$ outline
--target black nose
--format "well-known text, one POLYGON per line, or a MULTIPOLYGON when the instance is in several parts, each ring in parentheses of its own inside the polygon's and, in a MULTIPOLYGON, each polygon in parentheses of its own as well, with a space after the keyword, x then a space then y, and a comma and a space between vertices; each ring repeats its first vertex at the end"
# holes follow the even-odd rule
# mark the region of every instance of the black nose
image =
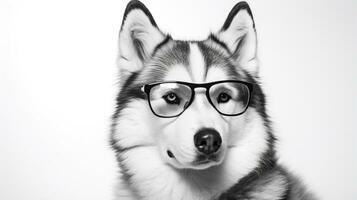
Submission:
POLYGON ((201 152, 208 155, 216 152, 220 148, 222 141, 222 140, 219 133, 216 130, 207 128, 206 129, 202 129, 195 134, 194 138, 194 142, 197 149, 201 152))

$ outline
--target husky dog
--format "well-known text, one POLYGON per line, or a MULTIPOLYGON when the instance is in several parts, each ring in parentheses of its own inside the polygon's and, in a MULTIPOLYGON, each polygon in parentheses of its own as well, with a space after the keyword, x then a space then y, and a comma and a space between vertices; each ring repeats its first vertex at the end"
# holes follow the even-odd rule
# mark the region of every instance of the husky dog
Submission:
POLYGON ((265 99, 258 76, 257 39, 255 26, 251 10, 246 2, 240 2, 233 7, 221 29, 217 33, 211 34, 204 41, 184 41, 174 40, 171 36, 160 31, 151 13, 140 1, 134 0, 128 3, 124 15, 119 38, 119 51, 118 64, 120 71, 120 85, 116 111, 113 117, 111 144, 116 153, 120 169, 120 185, 118 189, 118 199, 169 200, 208 200, 213 199, 226 200, 245 200, 249 199, 264 200, 310 200, 314 198, 294 176, 277 163, 274 147, 275 141, 268 115, 265 108, 265 99))

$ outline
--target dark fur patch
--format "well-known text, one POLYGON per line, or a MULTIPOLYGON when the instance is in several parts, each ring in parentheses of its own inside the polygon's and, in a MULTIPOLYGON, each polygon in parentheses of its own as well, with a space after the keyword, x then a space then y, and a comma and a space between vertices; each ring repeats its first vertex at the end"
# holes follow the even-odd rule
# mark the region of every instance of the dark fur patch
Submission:
POLYGON ((284 167, 280 166, 280 171, 286 176, 288 180, 288 184, 286 193, 282 199, 283 200, 289 200, 294 199, 294 200, 298 198, 300 200, 315 200, 317 199, 315 195, 310 192, 304 185, 299 178, 294 175, 294 174, 290 172, 284 167))
POLYGON ((160 43, 155 47, 152 53, 152 57, 155 56, 156 52, 171 40, 172 40, 172 37, 170 35, 166 35, 166 38, 160 43))
POLYGON ((186 66, 190 65, 189 64, 189 56, 190 50, 189 43, 184 41, 175 41, 174 40, 173 45, 165 45, 169 47, 162 47, 158 50, 153 58, 153 62, 157 63, 163 66, 169 67, 176 64, 182 64, 186 66))
POLYGON ((209 34, 211 35, 207 38, 211 40, 220 46, 228 52, 228 54, 232 54, 231 53, 229 49, 226 44, 227 43, 225 43, 217 38, 214 34, 209 34))
POLYGON ((138 73, 133 73, 133 74, 129 76, 129 77, 122 87, 120 92, 118 95, 116 100, 117 104, 117 111, 115 115, 113 116, 118 117, 117 115, 125 106, 130 100, 137 99, 144 99, 146 98, 145 94, 141 91, 141 85, 137 85, 133 84, 136 79, 138 75, 138 73))
POLYGON ((206 70, 205 71, 205 76, 206 78, 209 68, 213 65, 219 66, 227 72, 228 77, 240 80, 240 76, 237 72, 234 66, 229 62, 229 58, 227 56, 223 55, 223 53, 205 44, 205 42, 197 42, 197 44, 203 56, 206 70))
POLYGON ((281 190, 281 194, 275 194, 277 195, 276 199, 279 200, 314 200, 316 199, 303 185, 298 178, 292 175, 283 167, 279 165, 275 165, 270 168, 266 169, 260 173, 250 174, 244 178, 237 184, 227 191, 220 196, 217 200, 227 200, 250 199, 256 199, 254 194, 263 194, 271 192, 264 190, 264 186, 278 180, 278 186, 281 190), (284 182, 279 182, 279 180, 282 181, 284 182))

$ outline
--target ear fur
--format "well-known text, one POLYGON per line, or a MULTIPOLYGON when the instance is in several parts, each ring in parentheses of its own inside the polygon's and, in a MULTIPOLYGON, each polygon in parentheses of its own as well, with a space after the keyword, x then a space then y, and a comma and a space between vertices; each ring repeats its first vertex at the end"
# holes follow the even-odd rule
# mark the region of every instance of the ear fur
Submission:
POLYGON ((143 3, 137 0, 131 0, 127 5, 124 15, 119 36, 119 47, 118 64, 120 71, 121 76, 125 78, 126 76, 143 68, 146 61, 150 58, 152 53, 157 45, 161 43, 165 39, 165 35, 159 30, 155 21, 150 12, 143 3))
POLYGON ((216 34, 218 39, 225 43, 232 55, 233 60, 237 62, 237 64, 245 69, 255 75, 258 73, 257 45, 257 38, 253 16, 251 10, 249 6, 246 2, 239 2, 233 7, 220 31, 216 34))

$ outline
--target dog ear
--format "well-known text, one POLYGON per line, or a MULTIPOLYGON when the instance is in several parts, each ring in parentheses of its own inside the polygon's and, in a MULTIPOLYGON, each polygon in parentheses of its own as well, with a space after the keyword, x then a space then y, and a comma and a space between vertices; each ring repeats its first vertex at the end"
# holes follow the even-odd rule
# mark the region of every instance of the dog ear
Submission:
POLYGON ((232 55, 232 57, 237 64, 257 76, 258 70, 257 47, 257 38, 256 34, 255 25, 250 7, 246 2, 238 2, 233 8, 230 12, 223 26, 217 35, 220 40, 225 43, 232 55))
POLYGON ((150 58, 153 51, 155 47, 165 39, 165 35, 159 30, 154 19, 149 11, 144 4, 137 0, 131 0, 127 5, 124 15, 119 36, 119 46, 118 65, 120 69, 120 73, 122 77, 142 69, 146 61, 150 58))

